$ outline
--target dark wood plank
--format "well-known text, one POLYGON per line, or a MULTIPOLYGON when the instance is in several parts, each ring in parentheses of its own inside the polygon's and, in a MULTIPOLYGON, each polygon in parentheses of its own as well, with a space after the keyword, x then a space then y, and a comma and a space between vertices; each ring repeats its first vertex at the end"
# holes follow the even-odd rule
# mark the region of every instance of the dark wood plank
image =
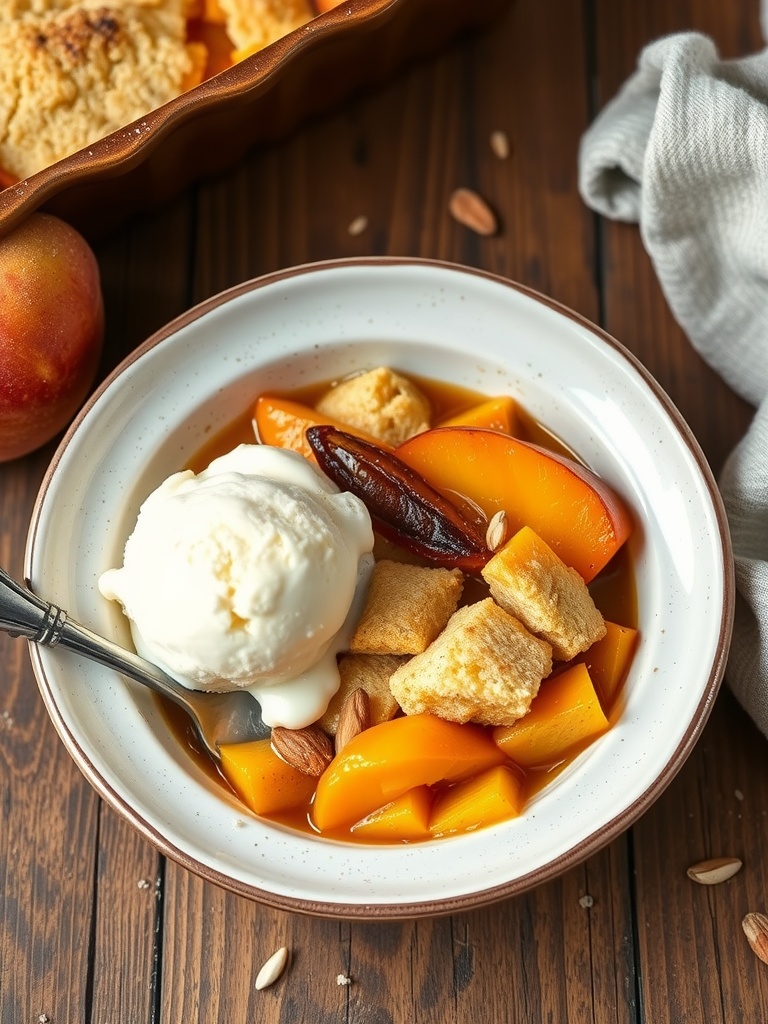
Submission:
MULTIPOLYGON (((0 637, 0 864, 0 1022, 7 1024, 36 1020, 42 1012, 64 1021, 86 1018, 95 846, 99 815, 99 800, 83 779, 59 741, 41 704, 24 640, 14 640, 3 633, 0 637)), ((0 521, 4 522, 0 548, 0 563, 19 578, 22 572, 23 542, 35 492, 50 453, 49 448, 34 456, 0 467, 0 521)))
POLYGON ((90 1021, 124 1020, 142 1022, 151 1020, 156 1000, 156 958, 159 954, 158 944, 161 937, 162 859, 156 850, 111 809, 102 805, 100 819, 94 889, 96 895, 96 917, 92 942, 88 952, 91 976, 90 989, 90 1021))
MULTIPOLYGON (((633 830, 640 988, 644 1019, 656 1023, 696 1020, 731 1022, 764 1018, 767 982, 764 970, 745 942, 740 923, 748 909, 765 910, 763 846, 758 808, 765 805, 768 772, 765 767, 765 741, 726 688, 721 693, 700 743, 672 785, 633 830), (700 886, 686 878, 686 867, 705 857, 735 855, 744 859, 745 869, 727 884, 712 888, 700 886)), ((689 423, 716 473, 749 422, 752 412, 697 355, 671 315, 635 227, 607 223, 603 225, 605 322, 608 330, 633 350, 664 386, 689 423)), ((724 56, 737 57, 761 48, 756 4, 715 5, 701 2, 617 5, 600 0, 595 4, 600 105, 608 100, 632 71, 643 45, 670 31, 695 29, 712 35, 724 56)))

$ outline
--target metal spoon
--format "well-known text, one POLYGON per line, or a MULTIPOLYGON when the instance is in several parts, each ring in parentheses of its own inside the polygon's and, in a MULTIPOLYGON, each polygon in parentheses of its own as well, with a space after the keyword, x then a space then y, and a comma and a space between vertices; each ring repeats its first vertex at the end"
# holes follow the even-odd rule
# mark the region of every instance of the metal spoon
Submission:
POLYGON ((69 617, 64 610, 43 600, 0 568, 0 630, 45 646, 60 645, 88 659, 114 669, 173 701, 187 713, 201 741, 212 757, 220 759, 219 745, 267 738, 271 729, 263 722, 259 702, 248 692, 243 690, 223 693, 211 693, 188 689, 153 664, 92 631, 69 617))

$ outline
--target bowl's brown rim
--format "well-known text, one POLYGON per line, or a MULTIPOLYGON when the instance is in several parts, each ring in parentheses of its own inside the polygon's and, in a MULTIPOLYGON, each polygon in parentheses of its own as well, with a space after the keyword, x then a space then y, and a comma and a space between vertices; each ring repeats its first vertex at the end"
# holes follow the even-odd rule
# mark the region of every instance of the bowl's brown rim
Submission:
POLYGON ((147 822, 107 783, 64 721, 51 692, 37 646, 30 643, 30 655, 43 701, 53 724, 78 767, 100 795, 161 852, 195 874, 223 888, 277 909, 315 916, 361 920, 406 919, 444 915, 485 906, 519 894, 557 876, 586 859, 622 833, 642 815, 674 779, 695 746, 708 719, 724 674, 732 630, 735 604, 735 575, 730 533, 723 501, 709 464, 688 424, 664 390, 637 358, 617 340, 583 316, 536 290, 490 272, 437 259, 400 257, 363 257, 323 261, 281 270, 244 282, 205 300, 168 323, 139 346, 103 382, 82 409, 61 442, 47 470, 34 505, 27 544, 25 567, 29 570, 43 500, 67 446, 85 416, 104 391, 130 365, 169 336, 233 298, 289 278, 340 267, 413 266, 435 267, 496 282, 530 297, 584 327, 625 358, 646 383, 668 415, 694 459, 706 485, 714 510, 720 537, 723 574, 723 605, 715 657, 697 709, 677 748, 647 790, 626 809, 568 851, 531 872, 499 885, 444 899, 394 904, 351 904, 343 902, 308 900, 274 893, 234 879, 180 850, 147 822))

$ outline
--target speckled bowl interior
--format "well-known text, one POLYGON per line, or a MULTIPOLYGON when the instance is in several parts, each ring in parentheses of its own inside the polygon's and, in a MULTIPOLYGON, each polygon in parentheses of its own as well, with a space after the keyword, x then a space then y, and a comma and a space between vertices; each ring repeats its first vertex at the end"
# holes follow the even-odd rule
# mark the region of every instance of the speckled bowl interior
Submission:
POLYGON ((60 650, 32 648, 31 655, 43 698, 57 730, 75 761, 104 798, 164 852, 202 876, 272 906, 318 914, 368 918, 428 915, 480 905, 523 891, 594 853, 644 812, 681 767, 701 732, 720 683, 730 637, 734 596, 729 540, 719 494, 699 447, 674 406, 650 376, 615 340, 559 305, 508 281, 466 268, 431 261, 368 259, 303 266, 243 284, 196 307, 144 343, 105 382, 65 436, 43 484, 30 527, 25 570, 35 590, 93 628, 126 643, 129 636, 120 615, 101 598, 95 584, 100 573, 118 560, 142 499, 266 389, 295 387, 380 364, 519 399, 528 411, 562 437, 627 500, 637 521, 631 544, 637 587, 640 638, 617 723, 534 798, 521 818, 455 838, 391 847, 329 841, 278 827, 250 814, 195 766, 170 735, 150 696, 114 673, 60 650))

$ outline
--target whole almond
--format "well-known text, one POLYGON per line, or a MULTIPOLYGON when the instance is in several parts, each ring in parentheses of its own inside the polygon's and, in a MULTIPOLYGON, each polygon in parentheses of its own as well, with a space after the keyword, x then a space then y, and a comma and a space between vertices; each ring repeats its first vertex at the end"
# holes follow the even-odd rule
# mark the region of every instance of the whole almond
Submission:
POLYGON ((289 959, 289 952, 287 947, 281 947, 263 964, 257 976, 254 987, 258 990, 262 990, 273 984, 277 981, 284 971, 289 959))
POLYGON ((710 885, 718 884, 734 876, 742 868, 742 861, 734 857, 722 857, 705 860, 693 865, 687 869, 687 876, 699 884, 710 885))
POLYGON ((337 754, 352 739, 370 726, 370 699, 368 694, 363 688, 359 687, 349 693, 342 706, 339 716, 335 737, 335 750, 337 754))
POLYGON ((501 130, 494 130, 490 136, 490 145, 493 152, 496 157, 501 160, 506 160, 510 154, 510 147, 508 138, 505 132, 501 130))
POLYGON ((759 959, 768 964, 768 918, 764 913, 750 912, 743 918, 742 926, 750 946, 759 959))
POLYGON ((489 521, 486 533, 486 545, 490 551, 495 552, 503 545, 506 539, 508 530, 508 520, 507 513, 503 510, 498 510, 489 521))
POLYGON ((472 190, 467 188, 458 188, 451 195, 449 201, 449 211, 455 220, 481 235, 488 236, 495 234, 498 228, 496 216, 485 200, 472 190))
POLYGON ((312 776, 320 776, 333 758, 333 748, 329 737, 318 726, 310 726, 302 729, 294 730, 281 727, 273 727, 271 737, 272 747, 281 758, 302 773, 312 776))

